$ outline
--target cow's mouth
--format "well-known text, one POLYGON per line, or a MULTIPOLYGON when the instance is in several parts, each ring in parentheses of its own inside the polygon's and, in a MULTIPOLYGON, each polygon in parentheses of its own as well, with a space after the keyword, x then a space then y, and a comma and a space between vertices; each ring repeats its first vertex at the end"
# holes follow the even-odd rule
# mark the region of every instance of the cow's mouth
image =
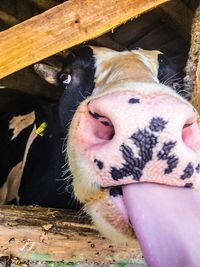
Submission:
POLYGON ((135 184, 113 187, 110 190, 110 196, 118 207, 124 219, 125 224, 129 222, 132 226, 139 242, 148 266, 157 267, 166 267, 170 266, 185 267, 189 266, 194 267, 199 266, 200 258, 199 248, 200 244, 200 194, 189 188, 180 188, 148 183, 144 183, 140 184, 135 184))

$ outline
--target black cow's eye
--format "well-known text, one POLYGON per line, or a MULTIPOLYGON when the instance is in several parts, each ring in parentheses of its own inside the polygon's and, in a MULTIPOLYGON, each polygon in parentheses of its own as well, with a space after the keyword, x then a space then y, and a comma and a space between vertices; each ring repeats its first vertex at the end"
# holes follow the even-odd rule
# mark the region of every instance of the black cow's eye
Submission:
POLYGON ((66 73, 61 73, 59 77, 60 83, 64 89, 68 89, 67 88, 70 83, 72 79, 72 76, 70 74, 66 73))

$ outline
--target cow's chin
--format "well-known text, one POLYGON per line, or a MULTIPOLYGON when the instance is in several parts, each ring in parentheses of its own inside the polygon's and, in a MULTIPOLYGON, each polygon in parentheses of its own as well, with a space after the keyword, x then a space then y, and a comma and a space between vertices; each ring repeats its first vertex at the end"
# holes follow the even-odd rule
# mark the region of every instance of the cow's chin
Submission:
POLYGON ((95 225, 100 233, 104 236, 115 242, 127 244, 131 245, 135 243, 135 235, 131 224, 130 224, 126 209, 124 205, 122 195, 114 196, 110 196, 110 189, 103 189, 102 198, 99 196, 98 200, 89 201, 85 204, 85 208, 86 212, 90 215, 95 225))
MULTIPOLYGON (((100 233, 111 240, 118 243, 131 244, 135 243, 135 235, 131 224, 130 224, 126 209, 123 200, 121 193, 119 195, 119 186, 114 187, 110 188, 102 188, 99 182, 100 178, 91 170, 88 173, 89 166, 86 162, 78 157, 74 157, 75 150, 70 150, 70 155, 72 156, 70 159, 70 169, 73 176, 73 187, 76 198, 82 203, 84 204, 85 211, 91 216, 93 222, 100 233), (76 163, 75 158, 79 158, 79 169, 76 163), (115 190, 116 196, 111 195, 111 190, 115 190), (93 177, 93 179, 89 178, 93 177)), ((68 149, 72 147, 69 145, 68 149)))

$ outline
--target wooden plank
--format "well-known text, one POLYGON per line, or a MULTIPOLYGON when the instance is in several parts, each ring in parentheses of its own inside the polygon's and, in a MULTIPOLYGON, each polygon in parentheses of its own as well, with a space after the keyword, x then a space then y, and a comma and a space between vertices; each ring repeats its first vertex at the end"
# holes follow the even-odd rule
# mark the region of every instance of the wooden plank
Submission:
POLYGON ((193 104, 196 108, 200 115, 200 4, 196 11, 193 19, 191 35, 191 47, 189 52, 188 61, 186 67, 186 73, 185 82, 186 90, 192 93, 192 102, 193 104))
POLYGON ((60 210, 35 207, 0 206, 0 256, 10 256, 19 257, 20 259, 48 261, 59 261, 74 262, 83 261, 105 263, 110 263, 123 261, 127 263, 131 263, 136 259, 142 256, 137 242, 131 247, 124 245, 117 245, 101 237, 92 225, 88 221, 88 217, 81 215, 69 210, 60 210))
POLYGON ((4 23, 10 26, 12 26, 20 22, 21 21, 17 18, 16 18, 13 16, 7 13, 2 10, 0 10, 0 18, 3 22, 4 20, 4 23))
POLYGON ((181 0, 176 0, 165 4, 159 7, 159 10, 163 12, 163 18, 164 18, 170 23, 173 28, 175 27, 176 28, 178 33, 187 41, 191 40, 190 39, 191 23, 192 23, 193 13, 181 0), (167 17, 164 16, 166 15, 167 17), (168 20, 167 18, 168 16, 168 20))
POLYGON ((91 44, 97 46, 101 46, 105 47, 110 48, 117 51, 123 51, 127 49, 126 47, 122 45, 117 42, 108 34, 105 34, 101 36, 94 39, 95 40, 90 41, 91 44))
POLYGON ((196 11, 195 14, 193 21, 192 29, 191 48, 189 56, 189 61, 190 59, 191 63, 188 67, 187 70, 191 73, 193 69, 193 76, 190 78, 195 79, 195 81, 193 94, 193 98, 192 101, 194 105, 200 114, 200 3, 199 6, 196 11), (194 71, 195 69, 196 71, 196 72, 194 71))
POLYGON ((59 5, 57 4, 59 3, 54 0, 47 0, 49 1, 45 0, 31 0, 31 2, 32 2, 39 7, 43 9, 48 9, 53 7, 57 5, 59 5))
POLYGON ((155 9, 151 11, 142 15, 135 19, 131 20, 125 24, 118 28, 116 30, 113 35, 113 39, 117 42, 121 44, 121 45, 128 46, 139 40, 141 38, 147 34, 160 24, 160 17, 157 13, 156 14, 155 9))
POLYGON ((0 78, 1 78, 58 52, 98 36, 108 31, 130 19, 158 5, 168 1, 169 0, 108 0, 69 0, 45 12, 11 28, 5 31, 0 33, 0 78))
POLYGON ((200 115, 200 57, 199 55, 197 68, 196 75, 196 79, 194 89, 193 96, 192 100, 193 104, 196 108, 200 115))

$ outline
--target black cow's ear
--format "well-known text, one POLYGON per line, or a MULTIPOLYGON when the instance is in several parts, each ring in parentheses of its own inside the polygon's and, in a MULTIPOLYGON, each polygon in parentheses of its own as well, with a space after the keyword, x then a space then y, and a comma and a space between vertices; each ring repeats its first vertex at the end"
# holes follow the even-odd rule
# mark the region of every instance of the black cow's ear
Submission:
POLYGON ((58 86, 57 76, 58 74, 61 70, 62 69, 54 66, 52 66, 42 63, 38 63, 34 65, 34 69, 35 71, 38 75, 49 83, 54 85, 58 86))
POLYGON ((167 56, 161 53, 162 54, 158 54, 158 79, 160 83, 164 84, 173 88, 174 90, 185 98, 189 100, 190 100, 190 93, 189 95, 185 89, 184 91, 184 72, 177 69, 177 68, 167 56))

